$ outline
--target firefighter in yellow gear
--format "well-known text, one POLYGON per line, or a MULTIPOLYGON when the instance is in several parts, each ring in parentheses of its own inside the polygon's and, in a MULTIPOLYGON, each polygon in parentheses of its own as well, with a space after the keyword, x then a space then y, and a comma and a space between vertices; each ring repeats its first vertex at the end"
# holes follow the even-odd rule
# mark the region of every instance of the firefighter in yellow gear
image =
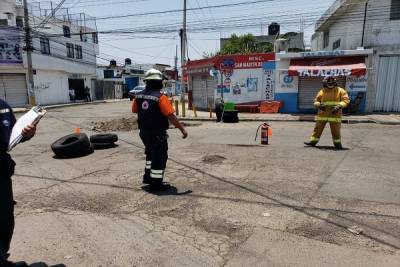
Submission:
POLYGON ((319 92, 316 97, 314 101, 314 106, 318 109, 318 113, 316 119, 316 125, 314 129, 313 133, 310 138, 310 142, 304 143, 309 146, 315 146, 319 141, 325 127, 329 122, 332 135, 334 145, 336 149, 342 149, 341 134, 341 129, 342 109, 346 107, 350 102, 349 96, 344 88, 338 87, 336 78, 332 77, 328 77, 323 80, 323 87, 319 92))

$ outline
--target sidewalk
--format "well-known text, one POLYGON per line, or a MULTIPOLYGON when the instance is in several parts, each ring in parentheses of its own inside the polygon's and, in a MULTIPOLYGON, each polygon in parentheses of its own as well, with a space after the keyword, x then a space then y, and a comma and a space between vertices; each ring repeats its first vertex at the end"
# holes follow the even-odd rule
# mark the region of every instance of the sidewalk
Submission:
MULTIPOLYGON (((130 100, 128 99, 113 99, 109 100, 98 100, 90 102, 77 102, 62 104, 57 104, 53 105, 43 106, 42 107, 47 110, 59 108, 70 107, 84 105, 89 105, 98 104, 109 103, 122 102, 126 102, 130 100)), ((31 109, 29 108, 13 108, 13 112, 16 113, 24 113, 29 111, 31 109)))
MULTIPOLYGON (((239 117, 240 121, 257 121, 261 122, 280 121, 306 121, 315 122, 315 116, 311 114, 272 114, 250 113, 239 113, 239 117)), ((400 114, 370 114, 368 115, 359 115, 343 116, 342 121, 344 123, 374 123, 392 125, 400 125, 400 114)), ((210 113, 202 111, 197 111, 197 118, 192 110, 186 110, 186 116, 182 118, 182 112, 180 109, 179 119, 185 121, 214 121, 216 118, 215 113, 212 113, 212 118, 210 118, 210 113)))
MULTIPOLYGON (((240 113, 239 116, 240 121, 270 122, 273 121, 304 121, 315 122, 315 116, 311 114, 280 114, 244 113, 240 113)), ((390 125, 400 125, 400 114, 391 114, 377 114, 359 115, 343 116, 342 123, 374 123, 390 125)), ((212 113, 212 118, 210 118, 210 113, 203 111, 197 111, 197 118, 192 110, 188 110, 187 107, 185 117, 182 117, 182 110, 180 105, 179 110, 179 119, 185 121, 215 121, 216 118, 215 113, 212 113)), ((89 105, 124 102, 129 102, 129 99, 118 99, 114 100, 101 100, 89 102, 84 102, 63 104, 44 106, 47 110, 59 108, 70 107, 82 105, 89 105)), ((13 108, 14 113, 26 113, 30 108, 13 108)))

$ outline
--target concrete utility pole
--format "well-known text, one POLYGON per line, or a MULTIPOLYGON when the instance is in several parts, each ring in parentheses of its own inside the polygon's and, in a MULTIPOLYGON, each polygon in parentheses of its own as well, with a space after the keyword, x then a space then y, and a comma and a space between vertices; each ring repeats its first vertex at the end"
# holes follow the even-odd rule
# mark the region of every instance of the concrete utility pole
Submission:
POLYGON ((182 92, 181 97, 182 102, 185 98, 185 87, 183 67, 186 65, 186 45, 187 47, 186 40, 187 42, 186 33, 187 29, 186 26, 186 22, 187 4, 187 0, 184 0, 183 19, 183 27, 181 33, 181 67, 182 71, 181 84, 181 88, 182 92))
POLYGON ((366 22, 368 7, 368 0, 367 0, 365 4, 364 18, 363 25, 362 38, 361 43, 361 47, 364 47, 365 32, 366 22))
POLYGON ((25 48, 27 56, 27 68, 28 82, 28 86, 29 104, 32 106, 36 105, 36 101, 34 87, 33 69, 32 66, 32 54, 33 48, 32 41, 31 30, 29 22, 29 13, 27 4, 27 0, 24 0, 24 6, 25 38, 26 48, 25 48))

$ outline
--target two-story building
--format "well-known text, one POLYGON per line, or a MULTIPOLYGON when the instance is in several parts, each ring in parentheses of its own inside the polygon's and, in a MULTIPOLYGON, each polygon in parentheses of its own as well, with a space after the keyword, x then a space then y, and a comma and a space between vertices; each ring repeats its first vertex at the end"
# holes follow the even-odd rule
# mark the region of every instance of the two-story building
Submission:
POLYGON ((74 91, 77 100, 84 99, 84 90, 86 86, 92 89, 92 96, 96 77, 96 57, 99 53, 98 44, 98 37, 94 18, 82 13, 78 14, 71 14, 68 9, 55 10, 49 6, 56 7, 56 3, 44 8, 34 1, 29 7, 29 20, 32 31, 32 63, 34 82, 34 87, 28 89, 27 74, 27 57, 25 49, 25 37, 23 13, 24 8, 19 1, 11 0, 0 1, 0 97, 4 98, 14 107, 26 106, 30 96, 37 104, 45 105, 70 102, 70 88, 74 91))
POLYGON ((369 49, 373 49, 373 55, 370 59, 368 74, 368 88, 366 102, 366 112, 376 111, 395 112, 400 112, 400 0, 337 0, 322 16, 318 21, 315 28, 316 33, 312 36, 312 47, 313 51, 319 51, 354 50, 360 47, 369 49))

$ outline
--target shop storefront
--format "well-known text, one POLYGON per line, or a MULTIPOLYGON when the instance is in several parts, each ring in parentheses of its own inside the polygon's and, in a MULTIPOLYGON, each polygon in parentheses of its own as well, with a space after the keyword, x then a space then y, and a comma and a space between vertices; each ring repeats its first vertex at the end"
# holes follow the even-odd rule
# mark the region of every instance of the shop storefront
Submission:
POLYGON ((207 59, 188 62, 185 72, 187 76, 191 98, 194 105, 199 109, 207 109, 214 106, 216 98, 223 98, 225 102, 230 102, 238 104, 257 102, 274 99, 275 83, 275 54, 271 53, 259 54, 219 56, 207 59))
POLYGON ((321 88, 323 78, 329 76, 335 76, 338 80, 338 85, 347 90, 352 101, 351 109, 352 113, 364 113, 367 94, 368 80, 368 67, 369 56, 372 55, 372 50, 358 50, 354 51, 311 52, 299 53, 282 53, 277 54, 277 81, 275 95, 275 99, 284 102, 280 112, 287 113, 305 113, 314 112, 313 101, 316 95, 321 88))
POLYGON ((215 58, 206 59, 193 61, 189 61, 185 69, 185 79, 188 84, 189 92, 189 105, 190 107, 194 106, 198 109, 203 110, 208 110, 209 108, 214 106, 215 98, 214 100, 215 93, 214 93, 217 87, 217 82, 216 78, 209 73, 214 69, 215 63, 215 58))

